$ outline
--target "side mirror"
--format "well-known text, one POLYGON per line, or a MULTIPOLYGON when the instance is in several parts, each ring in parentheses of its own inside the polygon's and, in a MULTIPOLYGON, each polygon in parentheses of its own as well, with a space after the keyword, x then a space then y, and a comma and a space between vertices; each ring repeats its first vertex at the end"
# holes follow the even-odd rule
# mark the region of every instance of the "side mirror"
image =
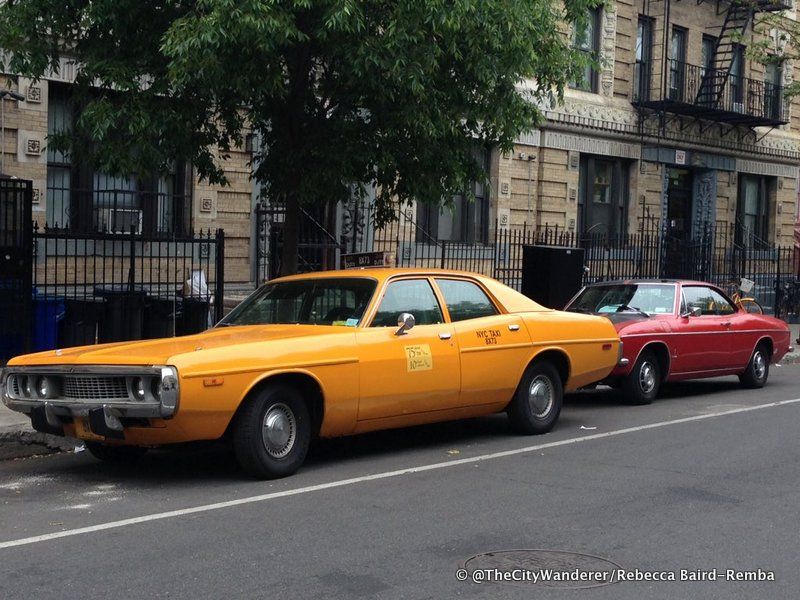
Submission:
POLYGON ((404 334, 415 326, 415 318, 413 314, 404 312, 399 315, 397 323, 398 329, 395 334, 399 336, 404 334))
POLYGON ((699 307, 694 307, 679 315, 683 318, 696 317, 701 316, 702 312, 701 308, 699 307))

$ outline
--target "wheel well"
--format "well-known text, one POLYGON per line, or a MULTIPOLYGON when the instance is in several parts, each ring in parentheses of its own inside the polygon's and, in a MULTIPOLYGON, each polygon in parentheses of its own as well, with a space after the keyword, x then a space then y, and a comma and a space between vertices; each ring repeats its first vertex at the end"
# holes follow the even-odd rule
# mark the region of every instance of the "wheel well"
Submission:
POLYGON ((267 386, 275 384, 289 385, 299 391, 307 403, 311 419, 312 435, 317 435, 320 430, 324 414, 324 401, 323 394, 318 382, 312 377, 303 373, 282 373, 269 376, 259 382, 249 391, 240 404, 225 433, 224 437, 228 436, 235 423, 238 413, 248 400, 267 386))
MULTIPOLYGON (((773 340, 769 337, 764 337, 759 339, 754 348, 754 349, 761 345, 766 346, 770 359, 772 356, 774 351, 773 340)), ((751 354, 752 356, 752 351, 751 354)))
POLYGON ((670 364, 670 358, 668 349, 665 344, 658 342, 653 342, 643 347, 640 354, 648 350, 653 352, 655 354, 661 369, 661 381, 663 382, 668 376, 670 364))
POLYGON ((551 349, 537 354, 530 362, 528 367, 539 362, 546 361, 551 362, 558 372, 562 382, 565 387, 570 374, 570 365, 568 357, 562 351, 551 349))

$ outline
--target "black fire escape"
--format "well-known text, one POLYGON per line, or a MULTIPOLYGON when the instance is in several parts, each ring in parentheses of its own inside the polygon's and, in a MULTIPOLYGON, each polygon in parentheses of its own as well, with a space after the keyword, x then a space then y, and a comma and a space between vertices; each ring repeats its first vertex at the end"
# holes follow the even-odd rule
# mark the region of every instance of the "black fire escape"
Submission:
MULTIPOLYGON (((761 126, 774 127, 788 122, 788 103, 784 96, 782 85, 778 82, 758 80, 744 76, 743 40, 752 27, 756 14, 760 12, 774 12, 789 9, 788 0, 717 0, 717 14, 725 16, 711 54, 704 65, 690 64, 670 54, 670 34, 669 7, 671 0, 651 0, 647 3, 663 5, 663 33, 662 60, 655 63, 662 66, 660 73, 652 71, 652 63, 640 61, 635 64, 633 104, 639 108, 750 128, 761 126)), ((697 0, 698 6, 705 0, 697 0)))

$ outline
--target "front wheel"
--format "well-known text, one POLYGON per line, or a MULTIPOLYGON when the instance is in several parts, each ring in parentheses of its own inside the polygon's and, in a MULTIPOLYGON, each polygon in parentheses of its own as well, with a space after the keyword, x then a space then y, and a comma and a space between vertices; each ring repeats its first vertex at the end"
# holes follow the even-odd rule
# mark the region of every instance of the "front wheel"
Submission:
POLYGON ((257 478, 272 479, 290 475, 297 471, 304 461, 310 444, 311 434, 310 414, 303 397, 295 388, 284 385, 270 385, 245 402, 237 416, 233 436, 233 446, 238 461, 244 470, 257 478))
POLYGON ((648 350, 641 353, 630 373, 622 381, 622 391, 630 403, 640 405, 650 404, 658 394, 661 379, 660 366, 657 358, 653 352, 648 350))
POLYGON ((768 350, 765 344, 759 344, 754 351, 748 364, 744 372, 738 376, 743 387, 752 389, 761 388, 766 384, 769 375, 770 355, 768 350))
POLYGON ((147 452, 147 448, 135 446, 109 445, 91 441, 85 441, 85 448, 96 458, 105 462, 118 463, 130 463, 139 459, 147 452))
POLYGON ((563 401, 563 387, 558 371, 550 362, 542 362, 533 365, 526 371, 512 401, 509 405, 507 412, 512 429, 518 433, 529 435, 546 433, 552 429, 559 416, 563 401))

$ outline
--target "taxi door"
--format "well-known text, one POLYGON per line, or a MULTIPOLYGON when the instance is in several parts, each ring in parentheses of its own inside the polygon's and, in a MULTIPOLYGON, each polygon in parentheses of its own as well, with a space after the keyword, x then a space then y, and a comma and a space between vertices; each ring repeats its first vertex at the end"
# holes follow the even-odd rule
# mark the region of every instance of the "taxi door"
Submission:
POLYGON ((360 395, 358 413, 358 421, 400 416, 454 408, 459 405, 460 371, 458 349, 455 342, 453 325, 444 322, 444 316, 429 280, 423 277, 394 280, 388 283, 368 327, 356 330, 359 359, 360 395), (398 316, 403 313, 413 314, 416 321, 414 328, 398 334, 398 316))
POLYGON ((453 325, 459 350, 461 367, 461 381, 460 404, 464 406, 491 404, 510 400, 519 383, 520 378, 531 352, 531 339, 522 318, 516 315, 500 313, 483 288, 475 281, 466 278, 436 277, 435 281, 453 325))

